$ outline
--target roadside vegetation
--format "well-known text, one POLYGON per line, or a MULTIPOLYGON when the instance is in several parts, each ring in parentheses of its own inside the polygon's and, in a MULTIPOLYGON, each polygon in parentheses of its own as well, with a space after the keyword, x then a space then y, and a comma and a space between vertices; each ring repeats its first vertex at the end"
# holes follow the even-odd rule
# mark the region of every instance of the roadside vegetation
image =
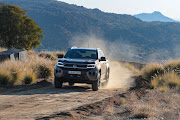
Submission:
MULTIPOLYGON (((53 77, 53 68, 56 63, 58 59, 57 55, 60 54, 64 54, 64 52, 57 51, 55 52, 41 52, 38 54, 37 55, 35 51, 30 50, 29 52, 28 50, 28 59, 26 60, 21 61, 15 60, 16 61, 11 60, 7 60, 0 63, 0 85, 11 86, 15 85, 28 84, 34 83, 41 79, 48 79, 53 77), (48 57, 46 56, 50 56, 53 55, 53 60, 52 57, 48 57), (43 57, 42 55, 43 53, 43 57)), ((1 51, 7 50, 4 48, 0 48, 1 51)))
POLYGON ((160 91, 164 92, 172 88, 174 88, 178 86, 180 86, 180 60, 170 60, 172 61, 168 61, 163 64, 156 63, 152 63, 148 64, 141 70, 140 74, 142 77, 143 78, 149 81, 150 81, 151 87, 151 88, 160 90, 160 91))

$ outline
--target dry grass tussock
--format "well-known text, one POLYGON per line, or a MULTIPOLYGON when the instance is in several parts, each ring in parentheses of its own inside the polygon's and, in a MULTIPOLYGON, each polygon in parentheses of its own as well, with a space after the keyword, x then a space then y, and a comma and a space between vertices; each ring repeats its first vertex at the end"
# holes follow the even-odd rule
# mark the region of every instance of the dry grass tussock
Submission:
POLYGON ((155 111, 152 106, 151 106, 147 104, 148 105, 140 104, 142 105, 138 105, 134 106, 133 113, 135 118, 140 118, 138 119, 144 118, 148 118, 154 116, 155 116, 155 111))
POLYGON ((141 71, 141 73, 142 77, 148 80, 151 80, 153 78, 151 77, 158 76, 159 74, 163 74, 164 72, 164 68, 161 64, 155 63, 149 63, 151 64, 147 64, 141 71))
POLYGON ((61 54, 65 55, 65 52, 63 51, 61 51, 49 52, 44 51, 39 53, 39 57, 41 57, 47 59, 54 60, 58 60, 58 55, 61 54))
POLYGON ((30 51, 29 53, 28 51, 29 57, 27 60, 21 61, 14 61, 8 60, 1 63, 0 64, 0 85, 11 85, 9 86, 16 84, 30 84, 34 82, 38 79, 43 78, 43 79, 47 79, 51 77, 53 77, 53 68, 56 63, 56 60, 52 60, 43 58, 44 57, 38 57, 40 56, 36 55, 34 51, 30 51))
POLYGON ((172 60, 170 61, 169 61, 163 64, 153 63, 146 65, 141 71, 141 76, 146 79, 151 81, 151 87, 155 89, 159 89, 160 91, 164 92, 172 88, 174 88, 178 86, 180 86, 180 60, 172 60))
POLYGON ((180 60, 173 60, 166 62, 164 65, 164 69, 167 71, 171 71, 172 70, 179 74, 180 76, 180 60))
POLYGON ((153 88, 157 88, 161 91, 167 91, 169 87, 170 88, 173 88, 180 85, 180 79, 178 75, 173 71, 170 71, 168 72, 153 78, 151 82, 152 89, 153 88))

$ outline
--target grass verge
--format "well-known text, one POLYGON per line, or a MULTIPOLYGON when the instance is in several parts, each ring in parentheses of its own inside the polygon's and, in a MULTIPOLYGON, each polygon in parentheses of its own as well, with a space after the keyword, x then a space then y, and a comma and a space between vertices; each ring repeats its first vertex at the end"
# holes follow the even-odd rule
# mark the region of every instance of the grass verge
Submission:
MULTIPOLYGON (((28 59, 26 60, 21 61, 15 60, 7 60, 0 63, 0 85, 6 85, 10 86, 24 84, 30 84, 36 82, 38 78, 39 80, 40 78, 47 79, 53 77, 53 68, 57 61, 57 57, 56 59, 52 59, 41 57, 38 56, 40 55, 36 55, 35 51, 31 51, 33 50, 29 51, 28 52, 28 59)), ((56 53, 51 53, 55 55, 61 52, 54 52, 56 53)), ((3 50, 2 47, 0 50, 3 50)))

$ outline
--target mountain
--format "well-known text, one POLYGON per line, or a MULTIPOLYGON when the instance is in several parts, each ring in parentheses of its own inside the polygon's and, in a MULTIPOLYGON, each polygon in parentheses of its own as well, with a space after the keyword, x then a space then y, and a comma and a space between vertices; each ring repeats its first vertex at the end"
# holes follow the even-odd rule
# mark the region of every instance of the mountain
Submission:
POLYGON ((180 18, 173 18, 177 21, 180 22, 180 18))
POLYGON ((141 60, 145 61, 155 59, 167 59, 176 57, 178 52, 174 48, 178 48, 178 45, 180 45, 180 23, 145 22, 133 16, 120 14, 108 13, 103 12, 97 9, 88 9, 81 6, 72 5, 62 2, 54 0, 0 0, 0 2, 8 4, 16 5, 20 6, 21 9, 28 10, 28 16, 34 19, 38 26, 43 28, 43 33, 46 37, 42 40, 42 44, 38 49, 55 50, 66 50, 74 43, 73 45, 79 45, 83 43, 89 44, 93 47, 97 46, 102 48, 105 43, 107 48, 112 50, 106 50, 112 55, 118 59, 129 60, 141 60), (105 41, 99 45, 98 39, 105 41), (79 42, 74 39, 81 39, 79 42))
POLYGON ((133 15, 137 18, 141 19, 142 21, 146 21, 150 22, 154 21, 167 22, 178 22, 170 18, 165 16, 161 13, 157 11, 156 11, 152 13, 143 13, 135 15, 133 15))

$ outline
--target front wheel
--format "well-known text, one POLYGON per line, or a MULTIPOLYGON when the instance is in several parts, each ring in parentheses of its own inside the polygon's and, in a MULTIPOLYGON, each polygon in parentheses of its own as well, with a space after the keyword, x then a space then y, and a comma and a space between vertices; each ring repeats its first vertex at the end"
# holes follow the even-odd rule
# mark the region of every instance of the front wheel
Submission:
POLYGON ((94 91, 98 91, 100 86, 100 74, 98 78, 98 79, 92 83, 92 90, 94 91))
POLYGON ((54 84, 55 88, 62 88, 62 84, 64 83, 60 82, 56 77, 54 80, 54 84))

